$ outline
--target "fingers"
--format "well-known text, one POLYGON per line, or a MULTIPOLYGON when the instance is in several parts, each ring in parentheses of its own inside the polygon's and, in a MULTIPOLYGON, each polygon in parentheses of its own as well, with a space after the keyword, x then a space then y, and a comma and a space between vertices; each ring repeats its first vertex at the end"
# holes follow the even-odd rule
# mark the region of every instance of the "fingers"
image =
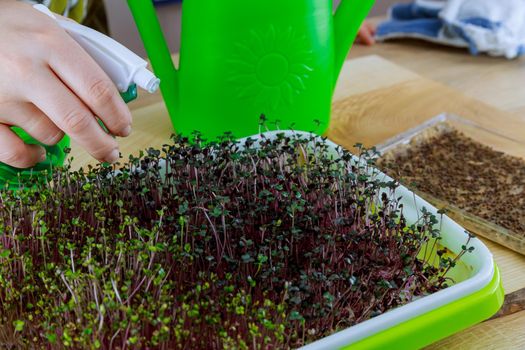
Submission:
POLYGON ((371 36, 375 36, 377 32, 377 25, 373 23, 370 22, 366 22, 365 24, 370 31, 370 33, 373 35, 371 36))
POLYGON ((64 134, 41 110, 31 103, 17 103, 8 105, 3 108, 0 108, 0 114, 2 117, 2 123, 20 127, 35 139, 43 144, 51 146, 56 144, 63 138, 64 134))
POLYGON ((375 38, 374 38, 376 30, 375 26, 367 22, 365 22, 362 26, 360 30, 358 35, 360 43, 370 46, 375 44, 375 38))
POLYGON ((117 89, 114 84, 106 74, 84 50, 81 46, 76 43, 73 39, 66 35, 55 45, 53 53, 49 58, 49 64, 51 68, 55 73, 69 89, 75 93, 82 101, 105 125, 113 135, 125 137, 131 133, 131 114, 127 106, 122 99, 117 89))
POLYGON ((46 152, 43 147, 36 145, 27 145, 6 125, 0 124, 0 162, 10 165, 17 168, 29 168, 46 159, 46 152))
POLYGON ((34 84, 40 88, 33 91, 31 96, 27 96, 31 101, 38 108, 53 121, 53 123, 67 134, 95 158, 101 161, 113 163, 119 158, 118 144, 114 138, 108 134, 101 128, 91 110, 56 77, 53 72, 49 71, 45 74, 43 72, 36 77, 34 84))

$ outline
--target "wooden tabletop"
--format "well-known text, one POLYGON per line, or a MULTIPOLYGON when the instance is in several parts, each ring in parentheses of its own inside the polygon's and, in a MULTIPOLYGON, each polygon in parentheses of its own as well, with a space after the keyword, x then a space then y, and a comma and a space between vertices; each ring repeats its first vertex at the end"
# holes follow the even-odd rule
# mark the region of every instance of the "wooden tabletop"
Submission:
POLYGON ((473 97, 504 111, 511 112, 525 119, 525 57, 510 61, 505 59, 486 56, 471 56, 466 54, 466 50, 446 47, 415 40, 405 40, 382 43, 371 47, 355 46, 350 53, 349 58, 354 58, 372 55, 378 55, 387 59, 392 62, 409 69, 421 76, 444 84, 459 91, 468 96, 473 97))
MULTIPOLYGON (((370 146, 380 143, 391 137, 443 112, 453 113, 475 121, 485 127, 508 136, 525 144, 525 90, 519 86, 525 79, 525 60, 512 61, 483 57, 473 58, 461 51, 446 49, 430 45, 409 42, 377 45, 371 48, 355 47, 350 56, 351 60, 345 63, 334 98, 332 122, 328 135, 334 141, 349 148, 358 141, 370 146)), ((480 324, 433 345, 428 349, 525 349, 525 312, 520 312, 480 324)), ((131 104, 134 120, 134 133, 128 138, 120 140, 121 150, 124 156, 148 147, 158 147, 169 141, 169 136, 173 132, 167 113, 158 94, 144 97, 131 104)), ((525 288, 525 257, 489 241, 483 240, 493 253, 502 273, 503 283, 507 294, 525 288)), ((74 168, 94 163, 89 156, 73 143, 74 168)), ((509 153, 525 158, 525 148, 515 144, 495 144, 493 146, 509 153)))

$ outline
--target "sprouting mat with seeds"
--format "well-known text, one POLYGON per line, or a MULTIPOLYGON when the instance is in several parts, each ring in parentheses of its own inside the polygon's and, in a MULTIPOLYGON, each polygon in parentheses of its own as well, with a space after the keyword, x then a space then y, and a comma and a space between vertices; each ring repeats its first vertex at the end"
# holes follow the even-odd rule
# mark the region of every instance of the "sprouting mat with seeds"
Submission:
POLYGON ((401 144, 387 151, 377 163, 387 173, 420 192, 428 194, 451 204, 465 211, 511 231, 525 238, 525 160, 495 150, 466 136, 449 124, 445 122, 433 126, 413 137, 408 144, 401 144))

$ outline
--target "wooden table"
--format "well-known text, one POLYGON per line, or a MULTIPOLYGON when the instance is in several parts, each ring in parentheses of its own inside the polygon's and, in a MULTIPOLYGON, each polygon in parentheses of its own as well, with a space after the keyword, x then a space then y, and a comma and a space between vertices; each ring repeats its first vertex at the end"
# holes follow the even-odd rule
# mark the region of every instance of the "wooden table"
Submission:
POLYGON ((385 58, 394 63, 407 68, 423 77, 431 79, 458 90, 468 96, 476 98, 502 110, 514 113, 525 119, 525 57, 511 61, 500 58, 495 58, 483 55, 475 57, 468 55, 464 49, 455 49, 413 40, 406 40, 382 43, 371 47, 355 46, 348 57, 353 58, 371 55, 378 55, 385 58))
MULTIPOLYGON (((332 124, 329 131, 329 138, 350 149, 355 142, 362 142, 368 146, 377 144, 442 112, 454 113, 516 139, 525 141, 525 90, 519 87, 525 79, 525 66, 522 60, 510 62, 483 57, 472 58, 457 50, 446 50, 432 46, 411 44, 404 46, 397 44, 384 44, 372 48, 356 47, 350 57, 354 59, 345 63, 334 99, 332 124)), ((432 349, 525 349, 525 311, 480 324, 430 347, 432 349)), ((121 149, 124 156, 148 147, 159 147, 168 141, 173 129, 159 95, 145 97, 131 104, 134 117, 134 133, 129 138, 121 140, 121 149)), ((509 293, 525 288, 525 257, 484 239, 493 253, 502 273, 505 291, 509 293)), ((77 145, 73 145, 74 167, 84 166, 94 162, 77 145)), ((525 148, 502 144, 497 146, 511 154, 525 157, 525 148)))

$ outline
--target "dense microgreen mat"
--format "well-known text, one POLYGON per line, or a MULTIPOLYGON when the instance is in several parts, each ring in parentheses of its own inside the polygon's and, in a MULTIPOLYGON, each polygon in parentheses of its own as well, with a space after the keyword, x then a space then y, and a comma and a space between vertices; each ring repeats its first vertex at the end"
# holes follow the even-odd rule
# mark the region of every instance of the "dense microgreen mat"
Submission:
POLYGON ((439 219, 422 209, 417 223, 406 223, 400 201, 394 194, 396 182, 385 182, 372 171, 376 152, 362 149, 359 161, 343 149, 333 153, 322 138, 283 133, 272 138, 264 137, 239 142, 227 135, 214 142, 203 142, 197 133, 190 138, 178 136, 160 150, 151 149, 115 167, 100 166, 82 170, 56 169, 50 182, 27 184, 22 191, 4 190, 0 192, 0 342, 8 347, 132 349, 280 349, 300 346, 447 287, 450 281, 446 274, 471 247, 466 244, 457 256, 440 249, 439 219))

